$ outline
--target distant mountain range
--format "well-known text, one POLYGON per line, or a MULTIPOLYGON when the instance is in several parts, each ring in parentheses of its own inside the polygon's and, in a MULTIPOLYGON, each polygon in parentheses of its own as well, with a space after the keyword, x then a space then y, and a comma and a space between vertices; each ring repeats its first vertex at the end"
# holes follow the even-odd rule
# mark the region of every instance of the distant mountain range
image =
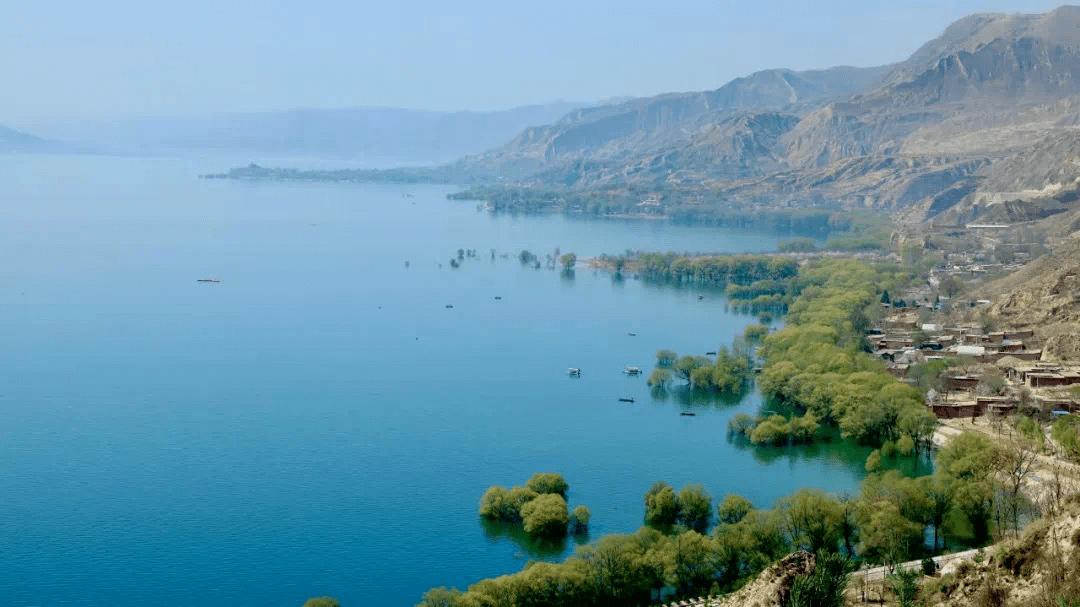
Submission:
POLYGON ((46 152, 58 151, 63 145, 57 142, 51 141, 23 132, 0 126, 0 153, 46 152))
POLYGON ((180 117, 45 124, 41 127, 50 134, 66 140, 95 146, 108 153, 130 154, 197 153, 207 152, 256 156, 338 158, 383 165, 445 162, 500 145, 526 127, 550 123, 571 111, 588 104, 559 102, 490 112, 440 112, 394 108, 308 109, 258 113, 238 113, 180 117))
MULTIPOLYGON (((769 70, 734 80, 716 90, 633 99, 599 107, 577 109, 548 124, 526 128, 498 147, 428 171, 334 173, 333 178, 433 180, 463 183, 488 183, 572 193, 656 192, 672 204, 703 195, 735 205, 782 204, 790 206, 830 204, 853 208, 878 208, 912 221, 964 222, 987 217, 1026 222, 1079 205, 1080 171, 1080 7, 1066 6, 1041 15, 978 14, 959 20, 900 64, 867 68, 841 67, 817 71, 769 70)), ((257 178, 266 171, 239 171, 232 177, 257 178)), ((271 178, 297 178, 272 172, 271 178)), ((308 171, 301 178, 319 178, 308 171)))
POLYGON ((516 179, 585 190, 637 187, 714 192, 734 201, 789 200, 796 203, 825 198, 852 207, 879 207, 920 219, 942 215, 941 221, 971 220, 988 212, 993 204, 1049 197, 1078 189, 1080 164, 1080 7, 1063 7, 1043 15, 976 15, 959 20, 900 64, 874 68, 836 68, 816 72, 766 71, 733 81, 714 91, 636 99, 614 106, 576 111, 549 126, 527 129, 503 146, 459 162, 454 166, 474 179, 511 175, 516 179))

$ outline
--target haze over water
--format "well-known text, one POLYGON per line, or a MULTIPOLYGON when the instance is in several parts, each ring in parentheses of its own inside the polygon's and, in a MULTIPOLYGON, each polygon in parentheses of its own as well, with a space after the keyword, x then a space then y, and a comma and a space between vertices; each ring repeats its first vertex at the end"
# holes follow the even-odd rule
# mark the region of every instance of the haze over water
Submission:
POLYGON ((486 486, 522 484, 533 472, 560 471, 571 485, 570 504, 592 509, 592 535, 634 531, 642 522, 641 496, 654 480, 704 483, 716 499, 735 491, 763 507, 802 486, 851 491, 862 477, 866 450, 835 443, 779 450, 742 448, 727 441, 726 423, 734 413, 760 410, 756 393, 738 402, 652 400, 643 378, 623 376, 626 364, 651 369, 658 348, 701 355, 731 341, 754 317, 728 313, 720 293, 622 280, 581 267, 571 279, 557 271, 525 269, 515 260, 519 250, 576 252, 580 258, 629 249, 732 252, 771 251, 785 236, 685 227, 646 221, 582 221, 561 217, 493 217, 470 203, 445 200, 449 188, 336 184, 259 184, 196 180, 198 173, 220 168, 167 159, 5 156, 0 164, 5 221, 0 224, 0 561, 0 605, 297 606, 310 596, 335 595, 346 605, 413 605, 430 586, 458 586, 520 569, 526 558, 562 559, 574 542, 539 552, 481 525, 475 509, 486 486), (447 264, 458 248, 477 250, 456 271, 447 264), (582 378, 567 378, 568 366, 581 367, 582 378))

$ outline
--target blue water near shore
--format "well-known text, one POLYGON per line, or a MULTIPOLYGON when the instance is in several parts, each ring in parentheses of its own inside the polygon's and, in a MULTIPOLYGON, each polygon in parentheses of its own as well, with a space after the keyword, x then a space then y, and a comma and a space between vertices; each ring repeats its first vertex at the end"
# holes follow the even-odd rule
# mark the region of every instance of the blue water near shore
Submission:
POLYGON ((726 423, 737 411, 757 412, 761 399, 754 393, 737 402, 651 397, 643 379, 620 373, 630 363, 649 369, 658 348, 701 354, 728 342, 755 318, 729 313, 719 292, 654 285, 579 268, 572 279, 557 271, 524 269, 514 257, 522 249, 596 255, 629 249, 736 252, 772 250, 786 236, 677 226, 658 222, 491 216, 470 203, 445 200, 449 188, 336 184, 259 184, 197 180, 196 174, 221 168, 172 159, 0 156, 0 336, 0 606, 106 605, 299 607, 308 596, 337 595, 344 605, 412 605, 429 586, 458 586, 520 569, 526 558, 562 558, 574 545, 530 546, 512 533, 482 525, 475 510, 486 486, 521 484, 535 471, 560 471, 571 484, 570 502, 592 508, 592 535, 634 531, 642 522, 641 494, 656 480, 704 483, 716 498, 734 491, 765 507, 802 485, 849 492, 862 479, 866 450, 837 443, 781 450, 741 448, 726 439, 726 423), (478 250, 459 270, 447 264, 459 247, 478 250), (566 377, 568 366, 582 367, 581 378, 566 377))

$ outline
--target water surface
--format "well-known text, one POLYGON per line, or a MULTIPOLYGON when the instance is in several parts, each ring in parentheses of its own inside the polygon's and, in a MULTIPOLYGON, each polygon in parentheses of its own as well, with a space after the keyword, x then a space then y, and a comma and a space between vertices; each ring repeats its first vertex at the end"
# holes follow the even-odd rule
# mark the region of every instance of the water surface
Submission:
POLYGON ((331 594, 347 605, 411 605, 432 585, 458 586, 520 569, 526 557, 561 558, 574 545, 532 546, 511 531, 480 523, 475 507, 486 486, 521 484, 535 471, 560 471, 571 484, 570 502, 592 508, 592 535, 633 531, 641 524, 643 492, 658 478, 675 485, 700 481, 717 497, 736 491, 762 507, 806 484, 838 492, 852 490, 862 477, 866 450, 837 443, 794 449, 750 449, 729 443, 725 424, 734 413, 760 409, 757 394, 729 403, 678 396, 653 401, 643 379, 621 374, 627 364, 650 368, 657 348, 701 354, 728 342, 755 318, 728 313, 717 292, 654 285, 579 268, 574 275, 524 268, 513 258, 522 249, 595 255, 629 249, 738 252, 772 250, 783 236, 639 221, 583 221, 559 217, 489 216, 470 203, 445 200, 449 188, 329 184, 258 184, 197 180, 194 175, 219 168, 180 160, 0 155, 0 202, 6 214, 0 229, 0 469, 0 605, 300 606, 308 596, 331 594), (447 263, 459 247, 478 250, 455 271, 447 263), (581 378, 566 377, 569 365, 582 368, 581 378))

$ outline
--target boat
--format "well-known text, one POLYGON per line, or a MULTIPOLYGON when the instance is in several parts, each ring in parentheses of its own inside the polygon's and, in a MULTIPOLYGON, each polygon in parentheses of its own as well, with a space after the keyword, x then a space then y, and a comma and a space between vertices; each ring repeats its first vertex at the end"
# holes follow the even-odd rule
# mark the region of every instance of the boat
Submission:
POLYGON ((449 304, 448 303, 445 307, 448 309, 453 308, 453 305, 449 304))
POLYGON ((703 300, 703 295, 699 295, 698 298, 698 300, 703 300))
POLYGON ((197 282, 210 283, 220 283, 220 280, 216 279, 212 279, 206 278, 208 279, 197 279, 197 282))
POLYGON ((627 366, 623 372, 628 375, 637 375, 641 373, 640 367, 631 366, 627 366))
POLYGON ((717 353, 716 351, 712 351, 710 352, 706 352, 706 355, 717 355, 717 353))
POLYGON ((690 412, 680 412, 680 415, 683 416, 696 416, 696 413, 690 412))
POLYGON ((568 375, 573 376, 580 376, 580 369, 578 368, 571 367, 569 368, 568 369, 568 375))
POLYGON ((497 300, 501 300, 503 298, 500 296, 495 296, 496 301, 497 300))
POLYGON ((636 333, 631 333, 633 332, 627 334, 630 336, 636 336, 636 333))
POLYGON ((628 397, 620 397, 618 400, 621 402, 627 402, 631 403, 635 402, 635 399, 631 397, 627 398, 628 397))

